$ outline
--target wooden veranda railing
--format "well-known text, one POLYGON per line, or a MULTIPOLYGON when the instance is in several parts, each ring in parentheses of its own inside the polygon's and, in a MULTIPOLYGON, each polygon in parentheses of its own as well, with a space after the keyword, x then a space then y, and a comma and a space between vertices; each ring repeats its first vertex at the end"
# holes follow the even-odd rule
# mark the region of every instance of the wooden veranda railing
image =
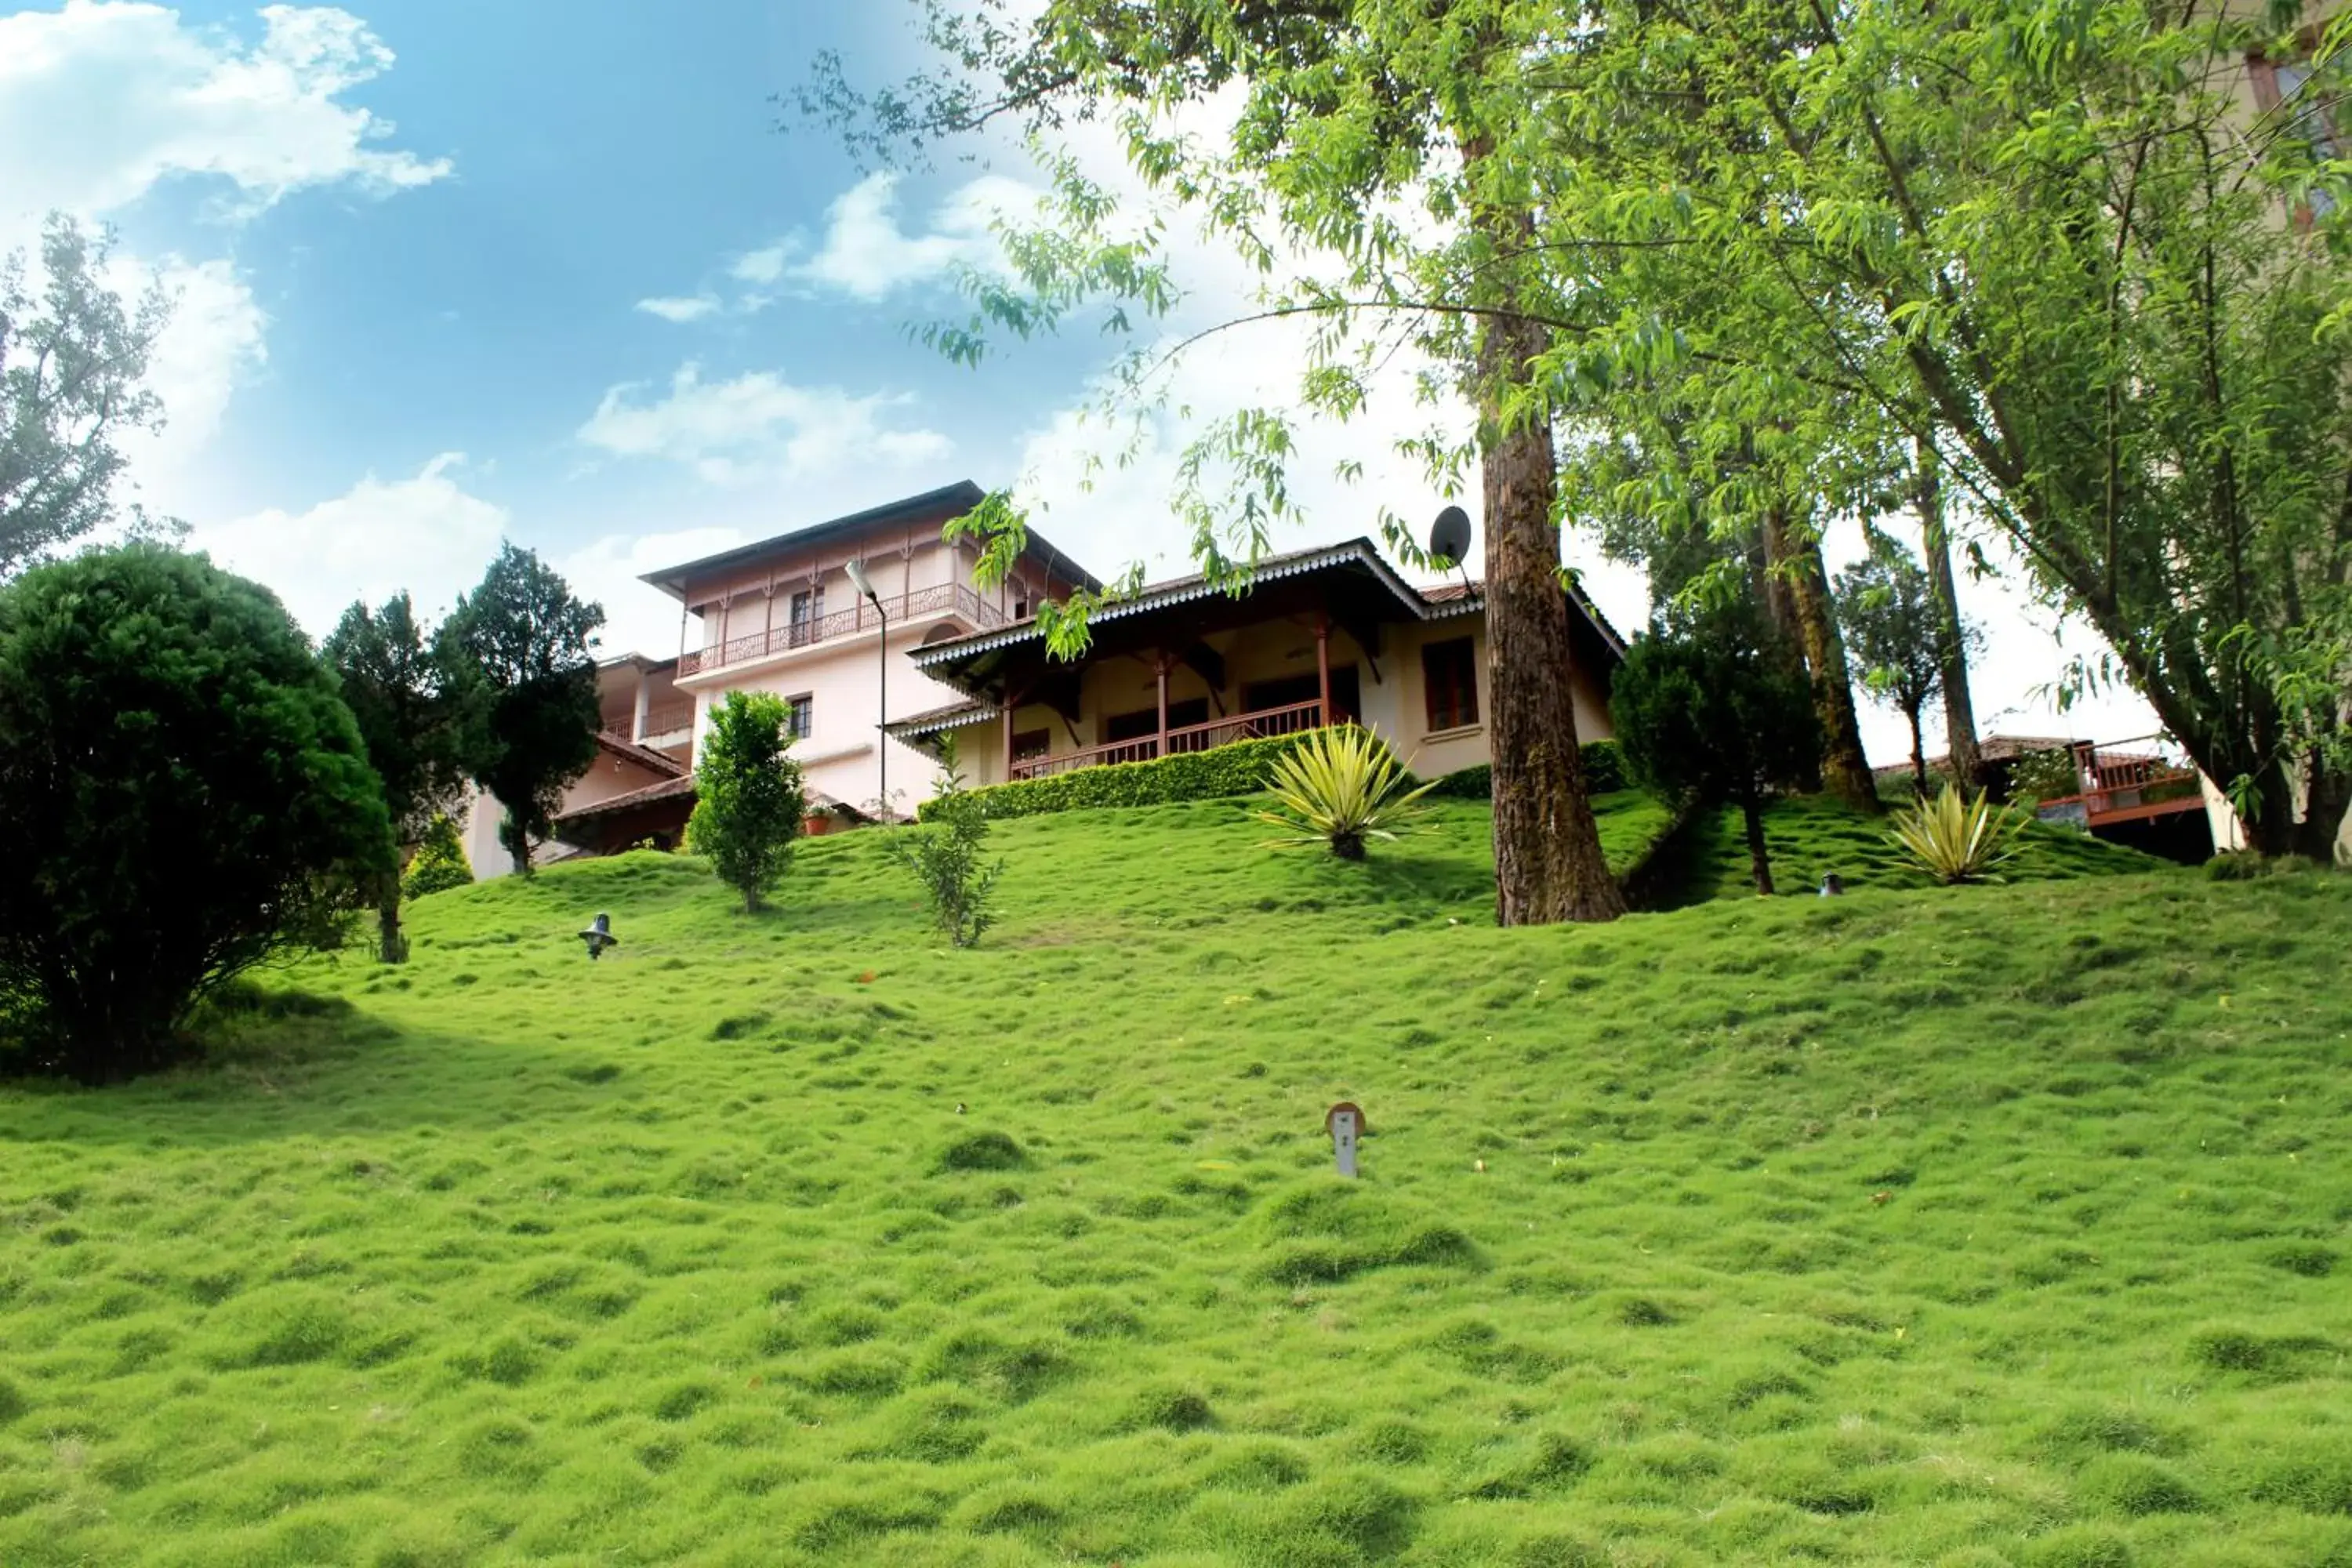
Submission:
MULTIPOLYGON (((1297 733, 1324 726, 1324 703, 1313 701, 1230 716, 1203 723, 1169 730, 1166 733, 1166 754, 1174 755, 1205 751, 1244 741, 1297 733)), ((1154 760, 1161 755, 1160 736, 1154 734, 1059 754, 1016 760, 1011 765, 1009 778, 1018 780, 1044 777, 1093 766, 1154 760)))
MULTIPOLYGON (((851 607, 829 615, 774 626, 680 656, 677 675, 684 677, 760 658, 877 627, 881 622, 873 605, 861 599, 851 607)), ((1006 624, 1007 616, 964 584, 937 585, 886 598, 883 605, 893 624, 932 615, 958 615, 980 630, 992 630, 1006 624)))
POLYGON ((2092 827, 2202 808, 2204 804, 2199 772, 2168 736, 2154 735, 2105 744, 2083 743, 2074 748, 2079 789, 2075 795, 2041 801, 2037 811, 2045 817, 2076 814, 2092 827))

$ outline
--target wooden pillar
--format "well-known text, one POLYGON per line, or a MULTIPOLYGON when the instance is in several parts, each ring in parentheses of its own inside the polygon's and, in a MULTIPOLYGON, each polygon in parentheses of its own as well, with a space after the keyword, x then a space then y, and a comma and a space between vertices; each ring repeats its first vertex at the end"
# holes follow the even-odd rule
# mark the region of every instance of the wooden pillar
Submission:
POLYGON ((1013 777, 1014 731, 1014 699, 1013 690, 1007 686, 1002 708, 1002 724, 1003 763, 1002 779, 1009 783, 1013 777))
POLYGON ((1328 643, 1330 626, 1328 616, 1319 616, 1316 628, 1318 668, 1322 723, 1327 726, 1334 722, 1328 643))
POLYGON ((1169 708, 1169 678, 1171 660, 1163 651, 1155 656, 1154 664, 1157 686, 1158 735, 1155 757, 1165 757, 1168 753, 1169 708))

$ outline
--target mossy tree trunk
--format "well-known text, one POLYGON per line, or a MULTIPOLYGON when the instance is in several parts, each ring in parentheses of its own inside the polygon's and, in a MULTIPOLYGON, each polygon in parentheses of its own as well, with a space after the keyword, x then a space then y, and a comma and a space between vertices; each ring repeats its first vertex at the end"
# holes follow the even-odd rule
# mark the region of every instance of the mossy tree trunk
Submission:
MULTIPOLYGON (((1488 534, 1486 562, 1493 814, 1498 922, 1507 926, 1612 920, 1626 912, 1622 894, 1606 862, 1585 784, 1573 702, 1574 669, 1568 597, 1560 582, 1560 537, 1554 513, 1558 464, 1549 419, 1512 395, 1525 387, 1529 365, 1549 346, 1546 329, 1518 314, 1519 296, 1507 268, 1494 272, 1476 352, 1484 509, 1488 534)), ((1533 225, 1525 210, 1479 202, 1472 219, 1498 258, 1526 253, 1533 244, 1533 225)), ((1490 141, 1469 136, 1464 149, 1475 188, 1481 161, 1493 155, 1490 141)))

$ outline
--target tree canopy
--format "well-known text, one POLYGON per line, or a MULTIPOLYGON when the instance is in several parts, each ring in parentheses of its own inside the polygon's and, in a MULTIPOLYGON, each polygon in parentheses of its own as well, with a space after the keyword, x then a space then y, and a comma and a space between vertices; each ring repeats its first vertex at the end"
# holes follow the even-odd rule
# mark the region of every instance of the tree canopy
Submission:
MULTIPOLYGON (((160 400, 143 384, 150 356, 168 317, 168 300, 153 287, 129 309, 103 280, 112 237, 87 234, 71 218, 52 214, 42 235, 38 292, 27 283, 25 257, 14 253, 0 264, 0 577, 118 521, 126 513, 116 494, 127 461, 117 443, 125 433, 158 428, 163 416, 160 400)), ((126 510, 134 523, 144 526, 146 514, 134 505, 126 510)))
MULTIPOLYGON (((381 783, 394 837, 404 845, 420 843, 432 825, 455 807, 463 786, 450 682, 414 614, 409 595, 403 591, 375 611, 360 602, 350 605, 322 647, 322 656, 339 678, 342 696, 353 713, 372 765, 381 783)), ((379 892, 380 953, 386 963, 399 962, 405 950, 399 931, 400 882, 396 873, 385 876, 379 892)))
POLYGON ((342 913, 365 905, 394 852, 382 792, 350 711, 300 631, 270 593, 194 557, 142 542, 33 568, 0 591, 0 1025, 14 1025, 25 1063, 91 1079, 128 1075, 168 1061, 193 1005, 222 982, 288 947, 334 942, 342 913))
POLYGON ((760 910, 764 894, 782 874, 807 814, 801 766, 789 755, 791 704, 774 694, 732 691, 712 709, 695 759, 696 805, 687 830, 691 851, 709 858, 720 879, 742 896, 746 913, 760 910))
MULTIPOLYGON (((2264 846, 2331 841, 2352 787, 2345 677, 2352 665, 2352 405, 2340 370, 2347 313, 2347 186, 2310 106, 2333 91, 2345 17, 2319 28, 2309 7, 2203 8, 2136 0, 2034 7, 2006 0, 1534 0, 1202 6, 1185 0, 1056 0, 1025 18, 995 3, 926 0, 930 29, 953 70, 866 100, 821 78, 808 100, 887 141, 1006 117, 1049 134, 1067 113, 1110 119, 1135 169, 1266 272, 1263 311, 1318 321, 1298 405, 1345 417, 1373 394, 1371 372, 1402 339, 1481 410, 1479 443, 1539 424, 1561 436, 1569 521, 1593 495, 1676 531, 1783 536, 1774 569, 1801 584, 1810 544, 1831 520, 1863 511, 1922 454, 1954 516, 2052 608, 2093 628, 2112 652, 2054 672, 2066 692, 2128 683, 2209 774, 2231 788, 2264 846), (2249 63, 2309 57, 2309 79, 2274 106, 2250 91, 2249 63), (1214 92, 1234 114, 1231 136, 1192 135, 1184 116, 1214 92), (2315 803, 2298 830, 2296 777, 2315 803)), ((1013 279, 974 278, 971 317, 935 334, 963 358, 1106 300, 1115 326, 1174 297, 1160 228, 1125 214, 1066 159, 1051 163, 1062 197, 1052 232, 1013 236, 1013 279)), ((1247 559, 1288 505, 1289 420, 1254 409, 1205 431, 1185 472, 1232 481, 1192 495, 1195 553, 1213 564, 1247 559)), ((1835 618, 1813 613, 1803 628, 1832 754, 1852 751, 1836 712, 1835 618)), ((1432 472, 1460 474, 1464 450, 1431 441, 1432 472)))
POLYGON ((577 600, 563 579, 531 552, 506 542, 474 591, 461 597, 435 639, 436 654, 456 699, 457 762, 507 812, 499 835, 518 874, 530 874, 533 845, 548 837, 564 790, 585 772, 595 758, 600 721, 593 647, 604 616, 600 605, 577 600))

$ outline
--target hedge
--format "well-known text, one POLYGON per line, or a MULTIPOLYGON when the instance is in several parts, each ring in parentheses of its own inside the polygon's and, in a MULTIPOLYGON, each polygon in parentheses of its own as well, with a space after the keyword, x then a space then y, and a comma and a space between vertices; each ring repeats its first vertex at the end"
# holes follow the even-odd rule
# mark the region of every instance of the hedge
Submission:
MULTIPOLYGON (((1630 787, 1620 746, 1610 740, 1585 743, 1580 748, 1589 794, 1613 794, 1630 787)), ((1491 764, 1480 763, 1443 776, 1432 791, 1433 795, 1478 799, 1491 799, 1491 764)))
MULTIPOLYGON (((1156 805, 1253 794, 1264 788, 1272 764, 1313 731, 1300 733, 1237 742, 1201 752, 1180 753, 1151 761, 1084 767, 1043 777, 981 787, 968 793, 990 819, 1078 809, 1156 805)), ((930 821, 932 802, 918 807, 918 820, 930 821)))

